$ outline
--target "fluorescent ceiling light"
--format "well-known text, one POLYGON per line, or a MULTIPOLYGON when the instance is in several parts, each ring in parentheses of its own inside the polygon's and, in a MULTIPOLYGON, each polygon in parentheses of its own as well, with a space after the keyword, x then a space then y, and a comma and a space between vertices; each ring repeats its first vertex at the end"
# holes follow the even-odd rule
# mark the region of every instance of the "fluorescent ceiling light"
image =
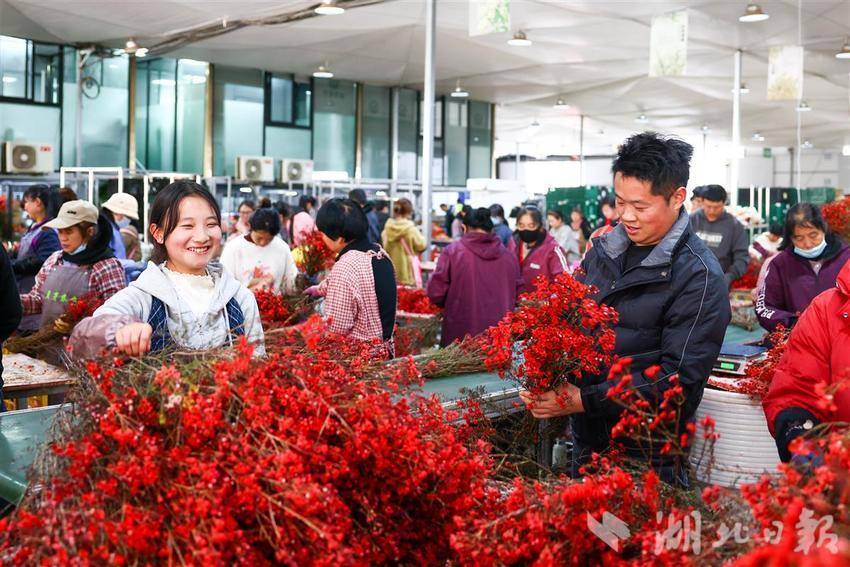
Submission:
POLYGON ((126 41, 125 46, 124 52, 130 54, 135 53, 138 49, 138 44, 131 38, 126 41))
POLYGON ((527 47, 532 45, 532 40, 528 39, 525 33, 521 30, 516 32, 512 38, 507 41, 508 45, 516 47, 527 47))
POLYGON ((835 57, 839 59, 850 59, 850 40, 845 40, 844 44, 839 52, 835 54, 835 57))
POLYGON ((553 106, 553 107, 557 109, 561 109, 561 108, 565 109, 570 107, 570 105, 565 102, 562 98, 558 98, 556 102, 553 106))
POLYGON ((806 112, 811 111, 811 106, 805 101, 800 101, 796 108, 797 112, 806 112))
POLYGON ((712 130, 711 129, 707 124, 703 124, 700 129, 704 133, 708 133, 712 130))
POLYGON ((323 0, 319 6, 315 8, 314 12, 319 15, 324 15, 326 16, 343 14, 345 12, 345 8, 337 5, 335 0, 323 0))
POLYGON ((326 65, 320 65, 317 70, 313 72, 313 77, 318 78, 332 78, 335 76, 326 65))
POLYGON ((244 186, 239 188, 240 192, 245 193, 252 193, 253 191, 253 189, 249 186, 244 186))
POLYGON ((809 140, 804 140, 802 144, 802 148, 805 149, 810 149, 814 147, 814 144, 809 140))
POLYGON ((761 133, 757 132, 754 132, 752 136, 752 140, 758 142, 762 142, 766 139, 765 138, 761 133))
POLYGON ((460 84, 460 82, 458 79, 455 89, 452 91, 450 96, 456 98, 466 98, 469 96, 469 92, 463 89, 460 84))
POLYGON ((639 116, 635 118, 635 123, 645 124, 649 123, 649 118, 644 114, 640 114, 639 116))
POLYGON ((139 58, 142 58, 148 55, 148 48, 140 48, 135 51, 135 56, 139 58))
POLYGON ((759 5, 754 3, 749 3, 744 14, 739 17, 739 22, 749 23, 763 21, 769 19, 769 14, 765 13, 759 5))

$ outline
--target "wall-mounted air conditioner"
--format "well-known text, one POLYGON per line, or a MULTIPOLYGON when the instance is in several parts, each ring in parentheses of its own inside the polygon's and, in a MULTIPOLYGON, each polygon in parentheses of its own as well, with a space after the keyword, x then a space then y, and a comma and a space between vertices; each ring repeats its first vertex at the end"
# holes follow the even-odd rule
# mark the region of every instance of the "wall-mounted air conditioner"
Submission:
POLYGON ((236 176, 237 180, 250 181, 274 182, 274 161, 272 157, 266 156, 238 156, 236 159, 236 176))
POLYGON ((45 144, 18 142, 6 142, 5 147, 3 165, 3 171, 7 173, 27 173, 31 174, 48 173, 54 171, 54 154, 53 145, 45 144))
POLYGON ((312 182, 313 171, 314 165, 312 160, 283 159, 280 164, 279 179, 280 183, 299 183, 304 184, 312 182))

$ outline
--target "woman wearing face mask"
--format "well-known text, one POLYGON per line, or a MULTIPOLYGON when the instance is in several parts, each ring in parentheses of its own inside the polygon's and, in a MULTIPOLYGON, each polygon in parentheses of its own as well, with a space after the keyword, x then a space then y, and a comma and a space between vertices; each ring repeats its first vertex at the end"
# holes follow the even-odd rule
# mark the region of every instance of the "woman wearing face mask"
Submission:
POLYGON ((255 354, 264 355, 263 333, 256 301, 252 293, 229 273, 211 261, 222 240, 221 213, 215 198, 199 184, 187 180, 178 180, 159 192, 151 206, 149 232, 154 244, 151 260, 142 274, 126 288, 109 299, 90 317, 83 320, 75 327, 70 343, 76 358, 92 358, 110 347, 130 356, 139 356, 149 352, 172 348, 203 350, 234 344, 244 335, 255 348, 255 354))
POLYGON ((534 280, 541 275, 550 281, 559 274, 568 270, 568 263, 564 252, 551 235, 547 233, 543 225, 542 215, 539 209, 535 207, 523 207, 518 213, 516 226, 514 246, 520 263, 522 277, 524 283, 520 292, 530 291, 534 289, 534 280))
POLYGON ((99 216, 96 207, 84 200, 66 202, 59 211, 57 217, 44 225, 45 229, 57 229, 61 249, 48 257, 35 279, 35 283, 29 292, 20 296, 25 315, 41 314, 40 327, 52 325, 55 320, 65 313, 69 301, 92 293, 99 298, 107 299, 126 286, 123 268, 110 247, 112 233, 110 223, 103 215, 99 216))
POLYGON ((295 293, 297 270, 289 246, 281 239, 276 237, 280 230, 280 218, 276 210, 271 208, 261 208, 254 213, 250 221, 250 230, 248 234, 229 239, 224 248, 221 258, 223 267, 250 289, 268 289, 285 294, 295 293))
POLYGON ((127 193, 114 193, 102 206, 102 210, 103 214, 110 222, 112 229, 112 239, 110 244, 116 256, 120 261, 128 258, 121 230, 130 225, 131 220, 138 220, 138 204, 135 198, 131 195, 127 193))
POLYGON ((797 319, 817 295, 835 287, 838 274, 850 257, 850 249, 830 232, 818 207, 809 203, 800 203, 790 208, 787 212, 782 243, 779 254, 775 255, 766 270, 764 284, 756 300, 756 313, 762 327, 772 331, 779 323, 789 328, 796 323, 797 319))

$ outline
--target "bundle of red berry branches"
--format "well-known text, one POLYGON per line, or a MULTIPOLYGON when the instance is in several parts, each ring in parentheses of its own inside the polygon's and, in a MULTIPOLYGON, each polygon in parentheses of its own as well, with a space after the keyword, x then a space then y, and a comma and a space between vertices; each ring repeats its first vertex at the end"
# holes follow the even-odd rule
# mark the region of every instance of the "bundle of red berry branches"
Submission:
POLYGON ((752 259, 750 259, 746 273, 742 276, 732 282, 731 289, 742 289, 749 290, 754 289, 757 285, 759 273, 761 269, 762 263, 752 259))
POLYGON ((850 197, 846 197, 838 201, 829 203, 822 205, 822 213, 831 231, 841 236, 846 242, 850 242, 850 197))
POLYGON ((104 300, 95 294, 91 293, 69 301, 66 312, 52 324, 43 327, 35 333, 25 336, 15 336, 4 342, 3 347, 14 353, 21 353, 37 358, 43 355, 47 349, 61 348, 61 341, 63 337, 69 335, 76 324, 84 318, 92 315, 95 310, 103 304, 104 300))
POLYGON ((522 296, 519 307, 488 331, 491 343, 486 364, 489 369, 504 372, 513 364, 512 374, 526 390, 536 393, 549 391, 570 380, 579 380, 584 373, 600 373, 611 361, 615 338, 613 327, 618 317, 617 311, 591 299, 592 288, 563 273, 550 282, 541 277, 537 280, 535 290, 522 296))
POLYGON ((311 565, 440 564, 449 559, 454 517, 467 515, 483 494, 490 464, 486 445, 471 439, 469 427, 451 424, 457 416, 446 414, 436 400, 398 395, 393 381, 363 380, 321 354, 286 349, 263 360, 252 359, 250 347, 242 343, 233 359, 208 360, 194 358, 153 367, 148 360, 87 366, 92 383, 50 454, 43 458, 35 480, 41 489, 29 493, 11 521, 0 521, 0 556, 10 563, 193 564, 311 565))
POLYGON ((309 276, 314 276, 323 271, 328 270, 332 267, 335 260, 335 254, 325 244, 322 238, 321 232, 317 230, 313 230, 305 238, 301 244, 292 250, 292 255, 298 269, 309 276))
POLYGON ((439 314, 442 310, 431 302, 426 293, 423 289, 406 286, 398 286, 397 291, 397 311, 405 313, 427 315, 439 314))

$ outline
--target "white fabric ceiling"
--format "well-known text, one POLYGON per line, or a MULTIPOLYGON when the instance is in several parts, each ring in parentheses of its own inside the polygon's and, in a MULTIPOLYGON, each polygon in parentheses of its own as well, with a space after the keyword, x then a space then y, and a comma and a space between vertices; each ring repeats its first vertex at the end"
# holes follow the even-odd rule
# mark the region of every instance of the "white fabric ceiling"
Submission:
MULTIPOLYGON (((761 2, 771 19, 746 25, 737 21, 746 1, 711 0, 707 1, 511 0, 511 28, 524 30, 535 45, 523 49, 506 45, 509 34, 469 37, 467 1, 438 0, 437 67, 438 92, 448 93, 459 79, 475 98, 496 102, 498 147, 512 151, 517 141, 523 142, 522 150, 555 153, 578 152, 578 114, 585 115, 585 154, 610 153, 612 145, 633 130, 650 128, 694 138, 704 123, 710 127, 709 141, 727 141, 731 130, 733 52, 743 49, 743 76, 751 91, 743 97, 742 139, 746 142, 756 130, 765 136, 764 146, 788 146, 796 143, 796 103, 766 101, 767 56, 770 46, 797 44, 797 2, 776 0, 761 2), (689 8, 689 40, 687 76, 671 78, 647 77, 651 17, 681 8, 689 8), (572 106, 567 110, 551 108, 560 95, 572 106), (633 119, 642 112, 651 119, 648 125, 636 124, 633 119), (542 126, 529 127, 536 119, 542 126)), ((306 74, 326 60, 338 77, 385 85, 422 86, 424 53, 424 3, 420 0, 388 0, 383 3, 352 9, 340 16, 314 18, 280 26, 246 28, 180 49, 172 55, 220 63, 306 74)), ((276 14, 309 6, 311 2, 164 0, 0 0, 0 33, 73 43, 99 42, 118 48, 131 35, 142 45, 156 43, 164 34, 220 20, 276 14)), ((850 143, 849 61, 833 57, 850 31, 850 2, 804 0, 802 34, 806 49, 804 97, 814 109, 802 115, 804 137, 823 149, 850 143)))

